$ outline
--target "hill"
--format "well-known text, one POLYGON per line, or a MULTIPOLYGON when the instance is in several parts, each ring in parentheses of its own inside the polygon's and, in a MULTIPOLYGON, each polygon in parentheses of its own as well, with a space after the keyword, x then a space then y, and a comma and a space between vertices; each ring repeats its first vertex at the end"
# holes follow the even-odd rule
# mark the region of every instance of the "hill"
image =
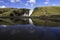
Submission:
POLYGON ((48 6, 44 7, 36 7, 33 12, 31 16, 49 16, 54 17, 52 16, 56 17, 58 17, 56 16, 60 17, 60 6, 48 6))
POLYGON ((5 17, 12 16, 16 17, 14 16, 21 16, 27 11, 29 11, 29 9, 21 8, 22 9, 12 8, 0 8, 0 17, 5 17))

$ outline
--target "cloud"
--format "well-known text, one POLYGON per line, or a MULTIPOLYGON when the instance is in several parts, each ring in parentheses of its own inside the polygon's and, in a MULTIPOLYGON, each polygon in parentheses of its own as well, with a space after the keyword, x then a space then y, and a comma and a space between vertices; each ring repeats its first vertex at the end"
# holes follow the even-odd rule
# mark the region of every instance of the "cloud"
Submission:
POLYGON ((4 1, 0 1, 1 4, 1 2, 4 3, 4 1))
POLYGON ((20 2, 22 0, 10 0, 11 3, 20 2))
POLYGON ((29 6, 28 2, 27 4, 26 2, 25 6, 29 6))
POLYGON ((45 4, 49 4, 49 0, 47 0, 43 3, 45 4))
POLYGON ((16 0, 16 2, 20 2, 22 0, 16 0))
POLYGON ((47 0, 45 1, 49 1, 51 0, 47 0))
POLYGON ((11 3, 12 1, 12 3, 16 1, 14 0, 10 0, 11 3))
POLYGON ((48 4, 50 2, 44 2, 44 4, 48 4))
POLYGON ((26 4, 24 5, 32 7, 36 2, 36 0, 28 0, 26 4))
POLYGON ((36 0, 29 0, 26 2, 32 3, 36 3, 36 0))
POLYGON ((58 4, 52 4, 52 6, 56 6, 58 4))
POLYGON ((2 6, 0 6, 0 8, 6 8, 6 6, 4 5, 2 6))
POLYGON ((35 5, 33 4, 31 4, 31 7, 35 5))

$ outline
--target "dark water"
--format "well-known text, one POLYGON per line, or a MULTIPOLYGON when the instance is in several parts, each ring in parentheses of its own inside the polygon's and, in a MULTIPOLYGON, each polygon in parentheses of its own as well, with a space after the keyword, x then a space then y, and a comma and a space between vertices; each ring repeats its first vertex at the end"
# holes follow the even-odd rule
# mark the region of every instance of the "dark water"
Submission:
POLYGON ((3 40, 60 40, 60 21, 50 20, 45 20, 34 18, 30 19, 32 18, 0 18, 0 39, 3 40))

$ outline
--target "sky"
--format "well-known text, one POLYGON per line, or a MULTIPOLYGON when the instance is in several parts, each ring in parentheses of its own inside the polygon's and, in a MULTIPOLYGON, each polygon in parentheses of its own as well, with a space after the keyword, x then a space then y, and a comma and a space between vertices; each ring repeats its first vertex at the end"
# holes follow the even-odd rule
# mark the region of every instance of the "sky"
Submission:
POLYGON ((35 7, 48 6, 60 6, 60 0, 0 0, 0 8, 25 8, 34 9, 35 7))

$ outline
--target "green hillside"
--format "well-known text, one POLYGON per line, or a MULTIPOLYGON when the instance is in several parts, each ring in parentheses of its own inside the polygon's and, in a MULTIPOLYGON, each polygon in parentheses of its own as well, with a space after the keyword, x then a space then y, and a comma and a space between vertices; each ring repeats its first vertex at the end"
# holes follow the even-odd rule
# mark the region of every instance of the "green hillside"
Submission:
POLYGON ((5 17, 12 16, 16 17, 14 16, 21 16, 27 11, 29 11, 29 9, 21 8, 22 9, 12 8, 0 8, 0 17, 5 17))
POLYGON ((45 7, 36 7, 33 12, 31 16, 52 16, 55 15, 53 16, 59 15, 60 17, 60 6, 49 6, 45 7))

